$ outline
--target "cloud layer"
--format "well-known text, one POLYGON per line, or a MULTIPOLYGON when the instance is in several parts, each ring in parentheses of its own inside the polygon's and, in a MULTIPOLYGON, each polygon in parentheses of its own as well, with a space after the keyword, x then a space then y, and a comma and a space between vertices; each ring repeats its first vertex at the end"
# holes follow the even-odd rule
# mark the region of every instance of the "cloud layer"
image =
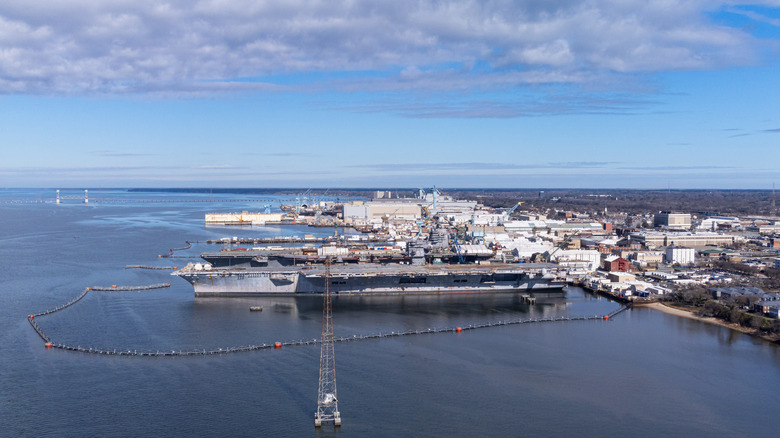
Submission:
MULTIPOLYGON (((774 22, 734 3, 702 0, 589 0, 282 0, 112 0, 30 1, 8 0, 0 3, 0 93, 65 94, 172 93, 193 95, 234 90, 274 90, 288 88, 280 76, 307 75, 295 87, 372 90, 509 88, 521 84, 584 82, 604 74, 718 68, 755 62, 759 52, 755 39, 742 30, 714 23, 709 14, 723 11, 766 23, 774 22), (322 79, 343 72, 364 72, 355 81, 322 79)), ((778 6, 774 0, 760 3, 778 6)))

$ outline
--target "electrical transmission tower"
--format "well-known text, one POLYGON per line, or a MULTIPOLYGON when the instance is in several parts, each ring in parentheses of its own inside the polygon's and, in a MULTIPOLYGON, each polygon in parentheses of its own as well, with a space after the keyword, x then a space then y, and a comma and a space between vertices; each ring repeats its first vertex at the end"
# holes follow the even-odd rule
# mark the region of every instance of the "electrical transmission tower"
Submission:
POLYGON ((323 422, 333 421, 335 426, 341 426, 341 418, 338 409, 338 404, 336 388, 336 383, 332 310, 332 299, 330 287, 331 280, 330 271, 330 257, 326 257, 326 264, 325 287, 323 302, 321 349, 317 411, 315 415, 315 427, 320 427, 323 422))

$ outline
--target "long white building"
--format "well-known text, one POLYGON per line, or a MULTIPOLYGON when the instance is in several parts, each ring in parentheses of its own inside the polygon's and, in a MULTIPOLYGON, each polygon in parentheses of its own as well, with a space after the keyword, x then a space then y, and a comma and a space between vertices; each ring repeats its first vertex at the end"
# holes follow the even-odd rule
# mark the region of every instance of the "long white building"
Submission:
POLYGON ((679 247, 675 246, 671 246, 666 248, 665 253, 665 259, 666 263, 672 264, 677 263, 681 265, 686 265, 694 263, 695 259, 695 251, 693 248, 679 247))

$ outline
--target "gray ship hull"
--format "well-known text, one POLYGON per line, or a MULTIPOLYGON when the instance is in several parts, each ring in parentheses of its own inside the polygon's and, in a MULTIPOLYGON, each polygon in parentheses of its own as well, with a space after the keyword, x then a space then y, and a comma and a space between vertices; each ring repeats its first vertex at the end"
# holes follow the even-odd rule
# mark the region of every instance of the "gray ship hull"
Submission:
POLYGON ((393 265, 370 266, 356 265, 331 266, 329 280, 325 266, 311 266, 284 268, 221 268, 205 270, 198 270, 188 267, 174 274, 193 284, 195 296, 289 296, 321 294, 325 290, 326 282, 330 280, 330 290, 338 295, 390 295, 470 293, 528 291, 553 291, 562 289, 565 283, 538 269, 520 268, 516 265, 486 266, 470 265, 429 265, 423 266, 393 265))

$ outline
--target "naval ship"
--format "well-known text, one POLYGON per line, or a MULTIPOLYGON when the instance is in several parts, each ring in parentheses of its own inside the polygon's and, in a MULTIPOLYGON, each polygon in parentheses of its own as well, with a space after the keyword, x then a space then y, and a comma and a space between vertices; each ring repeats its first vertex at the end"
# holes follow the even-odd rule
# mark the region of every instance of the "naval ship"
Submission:
POLYGON ((296 248, 266 247, 248 249, 235 248, 201 254, 204 263, 191 263, 172 274, 180 277, 193 284, 195 296, 290 296, 322 294, 328 281, 332 293, 336 295, 391 295, 503 292, 561 292, 566 282, 554 274, 556 266, 544 263, 492 263, 493 252, 483 246, 475 250, 469 245, 460 246, 449 241, 448 235, 434 235, 432 240, 406 242, 402 245, 300 247, 296 248))

